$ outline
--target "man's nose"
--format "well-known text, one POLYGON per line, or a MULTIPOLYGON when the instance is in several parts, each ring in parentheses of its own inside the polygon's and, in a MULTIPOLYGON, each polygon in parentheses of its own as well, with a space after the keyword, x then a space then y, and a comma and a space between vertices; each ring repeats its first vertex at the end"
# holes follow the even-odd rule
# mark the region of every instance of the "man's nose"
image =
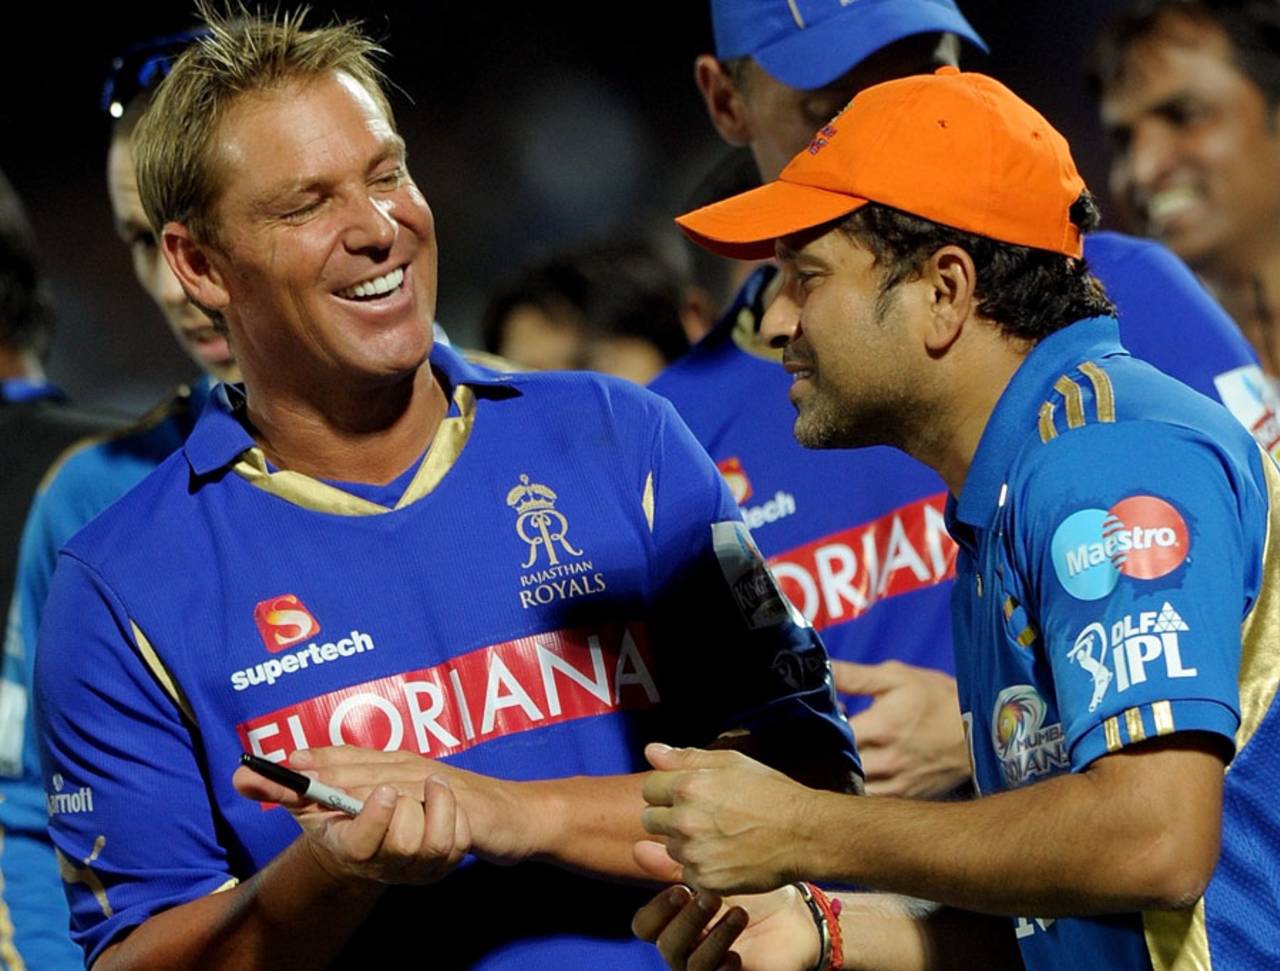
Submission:
POLYGON ((344 242, 349 251, 356 252, 371 250, 388 251, 394 243, 398 233, 398 225, 391 211, 394 204, 392 200, 376 198, 361 194, 352 202, 349 222, 344 242))
POLYGON ((799 328, 799 307, 784 286, 769 304, 765 311, 760 328, 761 339, 770 347, 780 349, 794 339, 799 328))

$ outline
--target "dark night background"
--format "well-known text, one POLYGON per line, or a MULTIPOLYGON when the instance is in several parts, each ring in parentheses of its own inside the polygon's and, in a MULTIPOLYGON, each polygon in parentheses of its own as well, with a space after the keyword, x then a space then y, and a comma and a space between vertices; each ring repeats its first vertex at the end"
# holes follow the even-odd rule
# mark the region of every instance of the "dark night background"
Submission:
MULTIPOLYGON (((703 0, 643 4, 437 0, 313 4, 313 23, 337 15, 358 18, 388 47, 396 118, 409 144, 411 169, 434 209, 441 252, 439 318, 457 340, 470 340, 486 295, 502 276, 545 249, 628 227, 666 227, 696 180, 721 151, 692 83, 692 60, 711 46, 709 15, 703 0)), ((103 177, 109 124, 97 105, 103 78, 114 53, 135 40, 187 27, 192 7, 181 2, 31 6, 0 21, 3 106, 0 163, 31 211, 51 282, 60 325, 48 373, 82 402, 139 412, 196 372, 132 277, 127 252, 112 230, 103 177)), ((1041 110, 1070 140, 1086 180, 1105 203, 1105 157, 1082 79, 1082 61, 1091 36, 1118 0, 961 0, 964 11, 992 48, 991 58, 970 57, 965 65, 998 75, 1041 110)))

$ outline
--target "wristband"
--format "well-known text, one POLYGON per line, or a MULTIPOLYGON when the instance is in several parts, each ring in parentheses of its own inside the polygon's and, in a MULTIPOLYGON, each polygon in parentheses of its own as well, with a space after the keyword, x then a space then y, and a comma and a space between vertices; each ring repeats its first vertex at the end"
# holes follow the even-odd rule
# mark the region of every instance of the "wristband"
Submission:
POLYGON ((843 904, 838 898, 831 898, 813 883, 802 882, 795 885, 810 912, 819 934, 820 952, 812 971, 840 971, 844 962, 842 934, 838 918, 843 904))

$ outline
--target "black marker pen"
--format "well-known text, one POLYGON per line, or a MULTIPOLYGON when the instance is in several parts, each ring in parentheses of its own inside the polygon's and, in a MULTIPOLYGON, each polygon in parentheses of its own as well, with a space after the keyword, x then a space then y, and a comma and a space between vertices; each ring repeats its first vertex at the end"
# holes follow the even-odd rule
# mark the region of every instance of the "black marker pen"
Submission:
POLYGON ((241 763, 264 777, 276 782, 321 805, 355 816, 363 809, 363 802, 340 790, 296 772, 284 766, 250 754, 246 753, 241 755, 241 763))

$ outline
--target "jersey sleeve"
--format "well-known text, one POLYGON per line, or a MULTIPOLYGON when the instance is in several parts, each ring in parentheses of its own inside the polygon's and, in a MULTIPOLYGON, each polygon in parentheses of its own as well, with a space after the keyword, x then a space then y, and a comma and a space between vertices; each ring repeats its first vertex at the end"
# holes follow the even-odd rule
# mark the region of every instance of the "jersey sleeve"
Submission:
POLYGON ((820 748, 860 771, 848 726, 836 702, 826 651, 816 633, 785 597, 754 542, 720 473, 671 407, 660 401, 646 488, 652 514, 658 608, 652 623, 662 652, 660 670, 666 670, 666 698, 682 718, 704 735, 687 741, 703 744, 723 732, 745 731, 763 741, 770 736, 820 748))
POLYGON ((84 949, 89 966, 108 943, 157 912, 235 884, 225 851, 219 844, 193 736, 195 729, 144 661, 142 645, 126 609, 95 570, 69 553, 61 554, 46 606, 36 666, 36 691, 50 831, 72 912, 72 936, 84 949))
POLYGON ((1248 542, 1241 522, 1252 486, 1249 476, 1199 433, 1167 425, 1136 421, 1076 430, 1046 445, 1021 493, 1022 512, 1012 527, 1019 561, 1030 564, 1028 583, 1073 767, 1077 771, 1099 757, 1153 737, 1188 730, 1211 732, 1232 741, 1239 722, 1238 676, 1248 542))

